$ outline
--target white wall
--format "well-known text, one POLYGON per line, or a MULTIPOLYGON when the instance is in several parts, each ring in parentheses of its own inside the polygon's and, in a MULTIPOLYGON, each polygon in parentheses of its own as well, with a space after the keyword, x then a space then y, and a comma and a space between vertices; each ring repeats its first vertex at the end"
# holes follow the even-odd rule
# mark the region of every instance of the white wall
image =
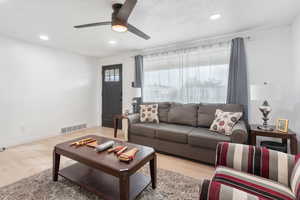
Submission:
POLYGON ((0 141, 0 146, 11 146, 59 134, 60 128, 85 123, 89 126, 97 126, 97 64, 96 59, 81 56, 45 47, 30 44, 1 36, 0 41, 0 119, 1 128, 0 141))
MULTIPOLYGON (((293 70, 291 48, 291 26, 285 26, 262 31, 251 34, 252 39, 246 43, 246 47, 248 63, 249 86, 254 85, 262 85, 267 81, 269 89, 268 94, 271 97, 268 100, 273 109, 271 114, 270 123, 274 124, 277 118, 281 118, 290 119, 290 123, 291 127, 295 127, 296 122, 294 116, 294 99, 291 97, 293 93, 293 84, 290 82, 293 75, 293 70)), ((251 123, 261 123, 261 114, 257 107, 263 102, 251 99, 252 95, 250 91, 250 104, 249 117, 251 123)))
MULTIPOLYGON (((292 97, 294 93, 294 84, 292 80, 294 76, 294 66, 292 65, 291 30, 291 26, 288 25, 280 27, 252 32, 248 32, 252 39, 250 41, 246 41, 246 46, 248 67, 249 85, 261 85, 265 82, 269 83, 270 89, 269 94, 271 97, 269 101, 273 109, 271 115, 270 124, 275 124, 276 118, 285 118, 290 120, 290 127, 295 130, 300 126, 300 120, 297 120, 295 109, 296 105, 295 99, 292 97)), ((123 107, 129 104, 132 97, 130 92, 131 84, 134 78, 134 60, 131 53, 130 56, 117 56, 104 59, 100 59, 100 65, 123 63, 123 74, 124 78, 123 85, 123 90, 124 98, 123 107)), ((249 107, 249 115, 250 123, 262 123, 260 110, 258 110, 258 106, 262 104, 262 101, 251 100, 249 107)))
POLYGON ((295 101, 293 111, 294 109, 294 118, 296 122, 295 128, 296 132, 297 130, 300 137, 300 76, 300 27, 300 14, 294 21, 292 25, 292 47, 293 65, 294 69, 293 73, 293 79, 294 79, 293 83, 294 87, 293 91, 294 91, 293 101, 295 101))

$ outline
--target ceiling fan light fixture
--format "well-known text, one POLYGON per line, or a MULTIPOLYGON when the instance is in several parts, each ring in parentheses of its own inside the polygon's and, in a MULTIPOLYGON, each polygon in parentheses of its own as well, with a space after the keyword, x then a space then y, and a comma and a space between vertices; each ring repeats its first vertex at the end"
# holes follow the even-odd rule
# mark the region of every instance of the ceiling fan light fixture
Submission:
POLYGON ((118 24, 114 25, 112 25, 112 30, 118 32, 124 32, 128 31, 128 28, 126 26, 118 24))

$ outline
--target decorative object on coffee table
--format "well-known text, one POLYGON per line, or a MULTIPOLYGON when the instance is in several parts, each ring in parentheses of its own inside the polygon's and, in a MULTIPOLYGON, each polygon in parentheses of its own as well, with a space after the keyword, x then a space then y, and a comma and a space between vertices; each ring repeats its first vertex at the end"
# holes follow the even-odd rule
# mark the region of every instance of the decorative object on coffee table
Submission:
POLYGON ((135 157, 135 156, 139 150, 138 148, 134 148, 126 152, 121 154, 119 157, 120 160, 123 161, 127 162, 132 161, 135 157))
POLYGON ((276 130, 275 127, 270 127, 274 130, 273 131, 269 131, 260 129, 259 130, 258 125, 251 125, 250 128, 250 135, 249 133, 250 140, 250 144, 254 146, 256 145, 256 137, 259 136, 275 138, 279 138, 282 139, 282 143, 285 144, 287 144, 287 140, 290 140, 290 148, 291 154, 297 155, 296 154, 298 153, 297 146, 297 140, 296 133, 290 130, 289 129, 287 133, 283 133, 281 132, 276 130))
POLYGON ((276 122, 276 130, 281 131, 279 132, 287 133, 288 131, 288 126, 289 120, 285 119, 278 119, 276 122))
POLYGON ((92 142, 85 145, 92 148, 95 148, 99 145, 97 141, 92 142))
POLYGON ((262 118, 264 122, 263 121, 263 125, 259 125, 258 128, 262 130, 272 131, 274 129, 268 125, 269 115, 272 110, 271 107, 267 101, 265 100, 261 106, 259 108, 260 111, 262 112, 263 118, 262 118))
POLYGON ((96 151, 101 152, 106 150, 112 147, 113 146, 115 142, 113 141, 108 141, 104 143, 95 147, 96 151))
POLYGON ((91 143, 95 142, 96 140, 92 138, 86 138, 79 140, 70 144, 70 146, 80 147, 88 144, 91 143))
MULTIPOLYGON (((120 143, 124 146, 128 146, 130 148, 138 148, 139 151, 135 159, 128 163, 120 162, 116 155, 105 152, 98 153, 90 148, 85 146, 78 148, 74 148, 69 145, 74 142, 85 138, 80 138, 75 140, 56 145, 53 152, 53 181, 58 181, 58 176, 61 176, 82 187, 106 199, 121 200, 130 200, 135 199, 151 182, 153 190, 156 188, 157 172, 157 160, 155 150, 149 147, 112 140, 116 143, 120 143), (59 169, 61 156, 67 157, 79 162, 63 169, 59 169), (148 161, 150 164, 150 174, 151 178, 138 172, 148 161)), ((110 140, 106 138, 92 135, 86 137, 95 139, 100 143, 104 143, 110 140)))

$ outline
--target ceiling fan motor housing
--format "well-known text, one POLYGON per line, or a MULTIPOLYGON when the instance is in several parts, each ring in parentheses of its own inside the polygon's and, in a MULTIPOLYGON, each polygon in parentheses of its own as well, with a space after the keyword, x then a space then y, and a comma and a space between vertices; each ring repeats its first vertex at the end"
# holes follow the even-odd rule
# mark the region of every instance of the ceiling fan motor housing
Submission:
POLYGON ((118 14, 120 9, 122 8, 123 4, 118 3, 114 3, 116 4, 113 4, 112 9, 113 7, 112 20, 112 26, 119 25, 127 27, 128 24, 127 21, 122 20, 118 18, 117 17, 118 14))

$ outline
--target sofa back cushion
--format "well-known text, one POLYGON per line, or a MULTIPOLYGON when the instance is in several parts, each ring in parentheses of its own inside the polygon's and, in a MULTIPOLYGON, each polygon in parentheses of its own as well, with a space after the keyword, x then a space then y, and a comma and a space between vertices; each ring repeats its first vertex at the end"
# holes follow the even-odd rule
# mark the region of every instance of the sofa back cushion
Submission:
POLYGON ((197 113, 198 105, 196 104, 188 104, 172 103, 170 107, 170 109, 168 113, 168 122, 171 123, 186 125, 197 127, 197 113))
POLYGON ((162 122, 168 122, 168 114, 170 107, 171 103, 167 102, 154 103, 146 102, 148 103, 143 103, 143 105, 156 104, 158 104, 158 111, 159 121, 162 122))
POLYGON ((201 127, 210 127, 213 122, 215 118, 215 114, 217 109, 219 109, 225 112, 243 112, 243 106, 238 104, 200 104, 198 108, 198 116, 197 125, 201 127))

